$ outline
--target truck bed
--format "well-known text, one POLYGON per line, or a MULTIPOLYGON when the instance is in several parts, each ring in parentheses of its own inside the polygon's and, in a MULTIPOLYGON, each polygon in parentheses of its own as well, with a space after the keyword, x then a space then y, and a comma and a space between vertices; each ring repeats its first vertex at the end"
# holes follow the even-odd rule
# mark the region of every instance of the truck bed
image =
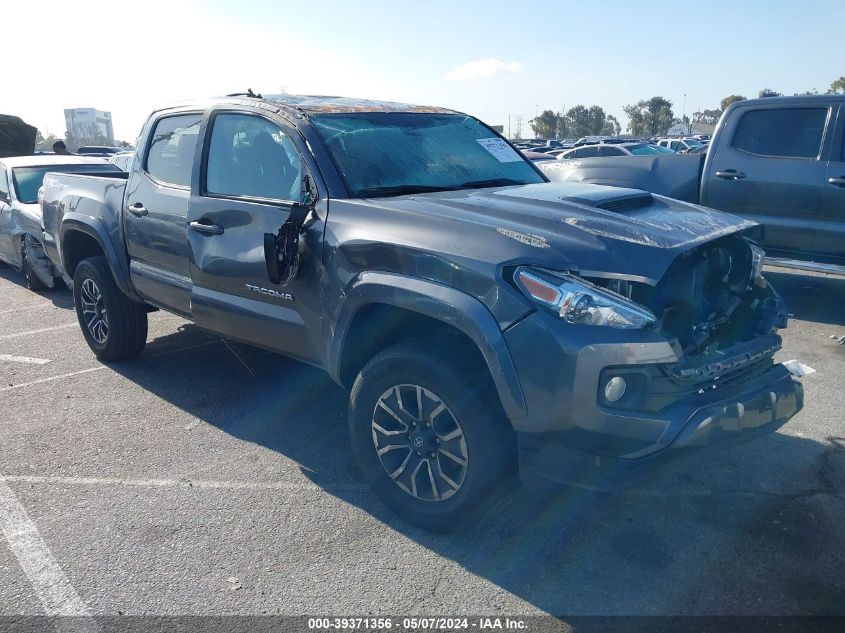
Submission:
POLYGON ((79 173, 70 174, 66 173, 48 172, 43 179, 43 244, 48 257, 57 265, 64 268, 58 248, 59 230, 65 217, 71 220, 73 216, 85 216, 97 219, 96 226, 102 227, 103 232, 109 236, 114 244, 123 246, 123 236, 121 215, 128 174, 117 170, 113 172, 92 174, 79 173))

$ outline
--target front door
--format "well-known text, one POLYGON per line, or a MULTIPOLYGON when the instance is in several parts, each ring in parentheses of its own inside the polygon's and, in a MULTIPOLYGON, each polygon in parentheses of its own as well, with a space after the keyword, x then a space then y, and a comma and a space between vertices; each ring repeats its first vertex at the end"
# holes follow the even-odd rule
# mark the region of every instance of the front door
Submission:
POLYGON ((204 135, 205 150, 199 189, 189 208, 189 239, 191 251, 192 313, 197 324, 220 333, 311 362, 319 357, 320 315, 319 272, 323 222, 318 217, 307 220, 301 242, 299 273, 288 285, 273 284, 268 275, 264 247, 264 234, 276 234, 290 214, 293 205, 303 201, 305 169, 294 131, 260 115, 220 110, 210 114, 204 135))
POLYGON ((142 160, 135 161, 126 196, 126 207, 123 212, 127 248, 130 258, 130 273, 133 284, 138 293, 150 303, 190 317, 190 288, 189 251, 187 237, 187 219, 193 168, 202 114, 198 113, 168 114, 150 123, 145 138, 149 139, 142 160))
POLYGON ((811 252, 821 204, 821 194, 826 166, 820 155, 829 111, 828 106, 786 108, 773 103, 773 106, 752 106, 738 111, 731 124, 720 134, 718 147, 711 147, 705 181, 702 186, 702 205, 744 216, 765 226, 764 245, 767 253, 774 256, 804 258, 811 252))

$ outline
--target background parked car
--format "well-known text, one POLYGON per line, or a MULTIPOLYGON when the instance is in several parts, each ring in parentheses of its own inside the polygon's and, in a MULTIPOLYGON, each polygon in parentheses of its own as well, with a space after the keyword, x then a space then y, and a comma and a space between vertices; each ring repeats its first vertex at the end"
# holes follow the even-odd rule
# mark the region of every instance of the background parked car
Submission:
POLYGON ((705 146, 700 140, 692 138, 685 138, 683 139, 661 139, 658 143, 659 146, 668 148, 677 153, 699 153, 691 151, 695 149, 699 151, 705 146))
POLYGON ((23 272, 29 288, 33 290, 54 287, 56 278, 62 277, 62 271, 50 262, 44 253, 42 242, 42 216, 38 201, 38 192, 46 172, 92 172, 117 171, 118 168, 99 158, 71 156, 39 156, 8 157, 0 159, 0 260, 23 272))
POLYGON ((81 155, 107 157, 118 153, 122 153, 126 150, 120 147, 104 146, 82 146, 77 149, 76 154, 81 155))
POLYGON ((664 147, 644 142, 634 143, 605 143, 586 145, 576 148, 564 151, 557 156, 561 160, 576 158, 599 157, 606 156, 632 156, 649 155, 674 154, 675 152, 664 147))
POLYGON ((556 160, 555 156, 551 154, 529 150, 520 150, 525 157, 534 162, 549 161, 556 160))

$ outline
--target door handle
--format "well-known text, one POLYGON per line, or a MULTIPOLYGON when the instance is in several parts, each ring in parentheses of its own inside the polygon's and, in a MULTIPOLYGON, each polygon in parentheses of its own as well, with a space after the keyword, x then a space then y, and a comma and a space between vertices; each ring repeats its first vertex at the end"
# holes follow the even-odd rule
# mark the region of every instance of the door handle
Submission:
POLYGON ((148 210, 139 202, 128 207, 127 210, 134 215, 138 217, 142 217, 148 215, 148 210))
POLYGON ((206 235, 220 235, 224 233, 224 228, 216 224, 207 223, 200 221, 193 221, 189 223, 189 227, 193 230, 206 235))
POLYGON ((738 171, 734 169, 729 169, 722 171, 717 171, 715 175, 720 178, 727 180, 739 180, 745 178, 746 174, 743 172, 738 171))
POLYGON ((845 187, 845 177, 832 177, 828 179, 828 183, 837 186, 841 187, 845 187))

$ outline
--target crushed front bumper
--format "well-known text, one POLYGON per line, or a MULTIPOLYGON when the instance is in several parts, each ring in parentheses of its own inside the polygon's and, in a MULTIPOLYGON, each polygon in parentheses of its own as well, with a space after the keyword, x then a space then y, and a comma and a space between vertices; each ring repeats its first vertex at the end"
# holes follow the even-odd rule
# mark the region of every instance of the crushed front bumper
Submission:
POLYGON ((527 402, 527 415, 511 420, 519 439, 520 475, 527 484, 567 484, 602 490, 617 489, 643 478, 670 461, 702 449, 750 439, 776 431, 803 407, 803 388, 783 365, 771 363, 776 346, 770 337, 761 337, 756 343, 736 346, 741 355, 755 361, 747 368, 734 369, 734 359, 715 367, 722 376, 708 376, 709 365, 696 366, 683 363, 667 340, 659 332, 623 330, 585 326, 561 326, 559 319, 537 312, 508 330, 505 335, 527 402), (602 401, 603 384, 609 374, 642 375, 638 389, 649 397, 631 404, 628 409, 602 401), (702 375, 702 383, 689 379, 681 372, 675 377, 672 370, 692 367, 702 375), (761 360, 754 360, 756 346, 763 350, 761 360))
POLYGON ((717 401, 680 402, 662 413, 668 422, 667 428, 680 429, 676 434, 654 445, 623 456, 601 455, 576 449, 566 444, 566 434, 548 433, 519 433, 519 454, 520 474, 525 484, 547 487, 551 484, 565 484, 599 490, 615 490, 634 483, 651 474, 667 463, 700 450, 751 439, 776 431, 803 407, 803 387, 783 365, 776 365, 751 383, 745 383, 735 388, 732 393, 721 393, 717 401))

